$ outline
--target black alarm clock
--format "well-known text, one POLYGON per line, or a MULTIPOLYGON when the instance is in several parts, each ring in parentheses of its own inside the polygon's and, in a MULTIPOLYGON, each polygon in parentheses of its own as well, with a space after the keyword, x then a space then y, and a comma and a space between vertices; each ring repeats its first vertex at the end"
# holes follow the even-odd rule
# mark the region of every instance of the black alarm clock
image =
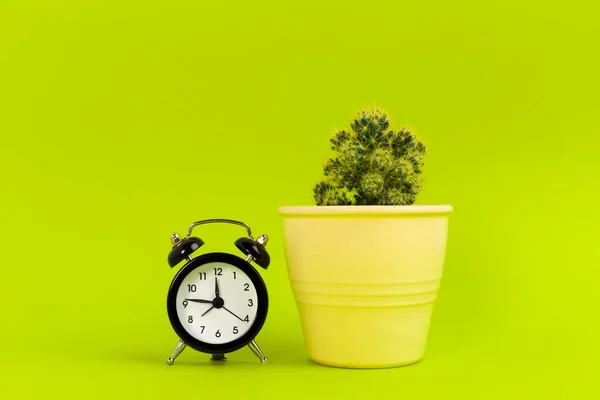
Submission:
POLYGON ((168 256, 168 263, 171 268, 183 264, 171 282, 167 296, 167 312, 170 323, 180 339, 167 362, 170 366, 186 347, 211 355, 213 360, 225 360, 225 354, 238 350, 247 345, 263 363, 267 359, 254 339, 265 324, 268 308, 268 295, 265 283, 257 270, 252 266, 251 262, 266 270, 270 263, 270 257, 265 249, 268 239, 267 235, 260 235, 257 239, 253 238, 250 227, 242 222, 229 219, 209 219, 192 223, 185 237, 181 238, 175 233, 171 235, 172 248, 168 256), (190 236, 194 227, 209 223, 226 223, 244 226, 248 235, 235 240, 235 246, 245 255, 245 259, 233 254, 221 252, 209 253, 193 256, 204 243, 200 238, 190 236))

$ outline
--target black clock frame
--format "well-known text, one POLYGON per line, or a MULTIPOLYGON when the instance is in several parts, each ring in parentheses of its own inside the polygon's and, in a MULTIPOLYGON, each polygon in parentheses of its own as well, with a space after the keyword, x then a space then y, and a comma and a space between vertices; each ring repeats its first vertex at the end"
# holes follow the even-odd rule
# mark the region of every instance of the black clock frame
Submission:
POLYGON ((249 344, 256 336, 262 328, 266 320, 268 308, 268 293, 264 282, 261 276, 258 272, 250 263, 239 257, 228 253, 214 252, 201 255, 187 262, 177 273, 170 285, 167 297, 167 311, 170 323, 178 336, 187 345, 198 351, 209 354, 223 354, 235 351, 249 344), (212 262, 221 262, 230 264, 238 268, 247 275, 253 284, 257 292, 256 317, 253 324, 247 332, 238 338, 231 342, 220 344, 213 344, 200 341, 187 332, 179 320, 177 313, 177 293, 184 279, 195 269, 200 266, 212 262))

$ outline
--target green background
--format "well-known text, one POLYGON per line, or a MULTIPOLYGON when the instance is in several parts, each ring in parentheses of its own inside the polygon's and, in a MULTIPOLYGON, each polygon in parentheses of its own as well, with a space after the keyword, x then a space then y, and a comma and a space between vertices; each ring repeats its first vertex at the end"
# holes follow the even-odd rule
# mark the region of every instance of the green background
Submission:
MULTIPOLYGON (((598 202, 598 95, 599 89, 598 10, 593 2, 512 1, 396 2, 391 1, 213 2, 197 1, 3 0, 0 6, 1 264, 0 397, 172 398, 218 396, 337 398, 450 398, 495 398, 518 397, 573 398, 590 394, 597 356, 598 272, 600 253, 598 202), (423 189, 418 204, 453 204, 445 271, 424 360, 414 367, 359 372, 318 366, 308 360, 286 270, 279 205, 312 205, 312 185, 320 178, 322 161, 329 155, 328 138, 335 128, 345 128, 357 109, 374 103, 388 110, 397 129, 404 126, 423 136, 429 148, 423 189), (216 217, 241 219, 270 236, 271 267, 263 274, 270 291, 272 304, 266 325, 257 340, 271 361, 262 366, 247 348, 232 354, 225 365, 211 365, 206 356, 188 349, 171 368, 164 363, 177 341, 165 312, 166 291, 174 273, 166 264, 171 232, 184 233, 191 221, 216 217)), ((200 233, 207 243, 205 250, 236 251, 232 241, 245 233, 237 227, 207 227, 200 233)))

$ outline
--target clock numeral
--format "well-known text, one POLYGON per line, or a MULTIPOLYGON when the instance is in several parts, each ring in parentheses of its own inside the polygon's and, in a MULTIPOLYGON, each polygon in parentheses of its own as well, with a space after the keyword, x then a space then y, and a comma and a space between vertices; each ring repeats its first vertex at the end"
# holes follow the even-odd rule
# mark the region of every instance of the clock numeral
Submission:
POLYGON ((244 319, 245 322, 249 322, 249 317, 247 314, 246 317, 244 319))
POLYGON ((233 275, 235 281, 236 278, 236 271, 233 271, 233 275))
POLYGON ((200 277, 200 280, 206 280, 206 272, 201 272, 199 273, 200 277))
POLYGON ((188 318, 188 323, 193 323, 193 316, 190 315, 188 318))
POLYGON ((222 274, 222 268, 214 268, 215 275, 221 276, 222 274))
POLYGON ((244 285, 244 291, 249 291, 249 285, 250 284, 246 283, 244 285))
POLYGON ((253 301, 254 300, 250 299, 249 298, 248 303, 249 301, 248 306, 251 307, 253 306, 253 301))
POLYGON ((216 337, 221 337, 221 334, 219 330, 217 330, 215 334, 216 337))
POLYGON ((188 301, 186 300, 184 300, 183 303, 182 302, 184 308, 186 308, 188 304, 188 301))
POLYGON ((187 285, 188 287, 188 291, 191 292, 196 292, 196 285, 194 284, 190 284, 192 285, 187 285))
POLYGON ((205 326, 200 326, 201 330, 201 333, 203 333, 205 328, 205 326))
POLYGON ((235 326, 233 328, 233 334, 238 334, 238 328, 239 327, 235 326))

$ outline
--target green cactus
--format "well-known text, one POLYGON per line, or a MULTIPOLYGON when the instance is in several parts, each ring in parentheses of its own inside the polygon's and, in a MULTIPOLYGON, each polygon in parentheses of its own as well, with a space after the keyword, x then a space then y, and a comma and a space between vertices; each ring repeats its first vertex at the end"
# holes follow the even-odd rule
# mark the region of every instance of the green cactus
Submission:
POLYGON ((414 203, 422 184, 421 176, 426 148, 422 141, 409 131, 403 128, 399 131, 392 131, 386 112, 378 109, 360 111, 350 124, 351 131, 339 130, 330 138, 331 148, 337 156, 328 160, 323 167, 324 178, 313 187, 314 197, 317 205, 409 205, 414 203))

